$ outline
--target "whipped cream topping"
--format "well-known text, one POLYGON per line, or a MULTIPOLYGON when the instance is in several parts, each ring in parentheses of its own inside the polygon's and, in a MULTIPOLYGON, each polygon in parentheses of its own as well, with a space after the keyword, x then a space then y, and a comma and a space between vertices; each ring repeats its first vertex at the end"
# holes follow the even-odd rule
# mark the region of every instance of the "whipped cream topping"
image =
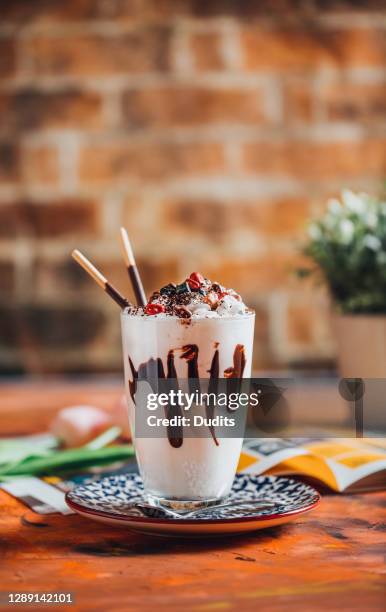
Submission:
POLYGON ((187 279, 178 285, 171 283, 154 292, 150 298, 146 307, 142 308, 129 307, 127 311, 131 314, 161 318, 173 316, 183 319, 216 318, 245 315, 251 312, 244 303, 238 293, 204 277, 199 273, 193 272, 187 279))

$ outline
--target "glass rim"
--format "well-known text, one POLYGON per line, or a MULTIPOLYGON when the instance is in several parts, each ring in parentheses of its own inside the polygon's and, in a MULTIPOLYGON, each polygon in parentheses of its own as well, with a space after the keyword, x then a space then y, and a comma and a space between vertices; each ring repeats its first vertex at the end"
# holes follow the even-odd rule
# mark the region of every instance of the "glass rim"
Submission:
POLYGON ((122 320, 133 320, 165 322, 172 321, 180 321, 182 325, 189 325, 193 323, 205 321, 232 321, 249 320, 255 317, 256 313, 252 308, 247 313, 240 315, 228 315, 216 317, 201 317, 185 319, 174 315, 169 315, 158 318, 156 314, 151 316, 140 314, 133 314, 123 309, 120 314, 122 320))

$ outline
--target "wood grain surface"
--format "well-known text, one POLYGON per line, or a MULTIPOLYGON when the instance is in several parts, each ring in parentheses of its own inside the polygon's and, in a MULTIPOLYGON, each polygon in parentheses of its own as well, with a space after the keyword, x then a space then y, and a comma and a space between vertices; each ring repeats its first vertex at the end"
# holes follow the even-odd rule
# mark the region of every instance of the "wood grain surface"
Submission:
MULTIPOLYGON (((384 610, 385 596, 384 566, 386 547, 385 524, 386 492, 349 496, 327 495, 316 510, 289 525, 241 537, 187 539, 144 536, 124 529, 110 528, 74 515, 38 516, 4 492, 0 492, 0 590, 18 592, 73 592, 75 601, 73 606, 56 605, 55 609, 102 611, 167 610, 217 611, 222 610, 298 611, 329 610, 384 610)), ((8 405, 13 404, 13 428, 24 432, 36 430, 32 423, 30 406, 41 404, 49 414, 47 397, 41 400, 44 389, 35 392, 40 394, 26 401, 25 389, 7 387, 8 405), (25 421, 26 403, 29 416, 25 421)), ((56 389, 54 405, 58 406, 69 401, 86 401, 100 392, 105 401, 119 396, 116 390, 93 387, 78 389, 62 386, 56 389)), ((36 413, 36 422, 43 423, 45 418, 36 413)), ((28 606, 28 609, 48 609, 41 607, 28 606)))

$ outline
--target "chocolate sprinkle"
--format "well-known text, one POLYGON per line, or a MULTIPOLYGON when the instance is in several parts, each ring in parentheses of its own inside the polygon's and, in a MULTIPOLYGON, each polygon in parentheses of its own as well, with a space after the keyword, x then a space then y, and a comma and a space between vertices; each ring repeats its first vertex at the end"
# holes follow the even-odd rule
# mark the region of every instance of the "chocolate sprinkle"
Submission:
POLYGON ((191 318, 192 314, 188 309, 187 307, 183 305, 178 305, 180 306, 175 306, 174 312, 178 317, 186 319, 191 318))

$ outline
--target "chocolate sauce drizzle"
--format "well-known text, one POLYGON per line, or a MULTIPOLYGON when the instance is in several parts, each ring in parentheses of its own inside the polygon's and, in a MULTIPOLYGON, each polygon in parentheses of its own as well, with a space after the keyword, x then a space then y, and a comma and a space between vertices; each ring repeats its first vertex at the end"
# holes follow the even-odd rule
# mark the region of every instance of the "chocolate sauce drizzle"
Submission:
MULTIPOLYGON (((216 346, 214 355, 212 359, 210 370, 207 372, 210 374, 210 378, 208 388, 208 393, 209 397, 208 401, 206 405, 206 417, 212 419, 214 416, 215 406, 210 404, 210 394, 213 393, 217 395, 218 388, 219 370, 219 352, 216 346)), ((215 430, 213 425, 210 425, 209 428, 211 435, 216 446, 220 446, 218 440, 215 434, 215 430)))
MULTIPOLYGON (((174 361, 174 354, 172 350, 168 352, 167 361, 167 376, 165 376, 164 366, 160 357, 155 360, 151 358, 146 362, 140 365, 137 371, 132 362, 131 358, 129 358, 129 363, 133 379, 131 382, 129 379, 129 391, 134 404, 135 402, 135 395, 137 388, 137 383, 142 380, 147 381, 155 394, 158 390, 158 379, 165 379, 169 381, 167 391, 173 390, 178 391, 178 381, 174 361)), ((179 448, 183 442, 183 431, 182 426, 167 426, 167 434, 169 442, 174 448, 179 448)), ((166 418, 170 419, 174 416, 182 416, 182 411, 180 407, 167 405, 165 408, 165 414, 166 418)))
POLYGON ((193 344, 189 344, 182 347, 182 351, 181 358, 186 360, 188 369, 188 374, 189 390, 192 394, 196 391, 200 391, 199 379, 198 366, 198 357, 199 349, 197 345, 193 344))
POLYGON ((245 367, 246 360, 244 346, 240 344, 237 344, 234 351, 233 358, 233 366, 230 367, 224 370, 224 378, 241 378, 243 374, 245 367))
MULTIPOLYGON (((178 391, 178 381, 174 359, 174 350, 169 350, 167 357, 167 369, 166 376, 161 358, 155 359, 151 358, 146 362, 142 363, 136 370, 130 357, 129 362, 132 378, 129 382, 129 391, 134 404, 138 381, 146 380, 154 392, 157 393, 157 379, 164 379, 169 381, 168 390, 178 391)), ((183 345, 180 358, 186 360, 189 389, 190 393, 200 392, 200 385, 198 367, 198 361, 199 347, 194 344, 183 345)), ((230 379, 242 378, 246 362, 244 346, 237 343, 233 356, 233 366, 224 369, 224 377, 230 379)), ((210 376, 208 388, 208 394, 217 394, 219 375, 219 356, 218 343, 215 343, 215 351, 208 372, 210 376)), ((175 449, 183 445, 183 426, 168 426, 167 428, 167 434, 169 442, 175 449)), ((169 420, 174 416, 182 416, 182 411, 180 407, 167 405, 165 409, 165 415, 169 420)), ((210 404, 210 398, 206 405, 206 417, 210 419, 214 417, 215 406, 210 404)), ((218 447, 219 443, 216 437, 214 427, 210 424, 209 429, 214 442, 218 447)), ((230 386, 232 391, 236 390, 232 384, 233 381, 228 381, 227 387, 230 386)), ((239 388, 239 381, 234 381, 239 388)))

